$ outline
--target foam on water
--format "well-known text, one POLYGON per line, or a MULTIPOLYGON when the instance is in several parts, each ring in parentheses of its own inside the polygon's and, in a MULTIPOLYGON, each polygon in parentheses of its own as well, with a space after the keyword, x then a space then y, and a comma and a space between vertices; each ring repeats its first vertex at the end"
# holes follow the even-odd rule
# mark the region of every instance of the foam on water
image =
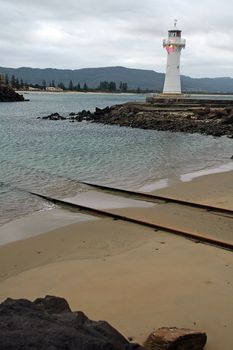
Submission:
POLYGON ((211 168, 207 169, 204 169, 186 174, 184 174, 180 176, 180 180, 183 182, 187 182, 192 180, 195 178, 206 175, 213 174, 221 173, 231 171, 233 171, 233 160, 232 162, 225 164, 221 165, 218 167, 211 168))

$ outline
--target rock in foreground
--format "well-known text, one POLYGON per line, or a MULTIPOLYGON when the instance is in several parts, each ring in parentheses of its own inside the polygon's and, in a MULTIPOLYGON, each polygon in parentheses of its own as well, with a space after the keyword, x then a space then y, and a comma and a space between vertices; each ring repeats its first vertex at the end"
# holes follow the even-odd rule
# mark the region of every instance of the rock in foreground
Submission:
POLYGON ((207 337, 205 333, 199 332, 194 330, 172 327, 163 327, 160 328, 149 336, 144 345, 145 345, 146 349, 151 350, 203 350, 207 340, 207 337))
POLYGON ((5 350, 17 350, 21 349, 28 350, 49 350, 47 349, 56 350, 56 349, 63 350, 122 350, 143 349, 140 345, 129 343, 123 336, 105 321, 93 321, 88 319, 83 312, 72 312, 66 300, 65 299, 51 296, 37 299, 33 302, 25 299, 14 300, 9 298, 0 305, 0 349, 5 350))
POLYGON ((5 86, 0 86, 0 102, 14 102, 25 101, 24 97, 21 95, 15 92, 12 88, 5 86))

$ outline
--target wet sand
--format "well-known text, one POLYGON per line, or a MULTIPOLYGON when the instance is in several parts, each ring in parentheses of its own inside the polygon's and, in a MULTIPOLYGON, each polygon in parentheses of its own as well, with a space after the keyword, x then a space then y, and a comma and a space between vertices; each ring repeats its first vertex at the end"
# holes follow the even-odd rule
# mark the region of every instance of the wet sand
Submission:
MULTIPOLYGON (((0 299, 25 297, 31 299, 48 294, 63 296, 67 299, 73 310, 83 310, 91 319, 104 319, 108 321, 126 336, 130 336, 141 343, 152 330, 163 326, 187 327, 206 331, 208 336, 207 350, 232 349, 233 307, 232 297, 233 293, 233 257, 232 252, 207 245, 196 243, 187 239, 126 222, 97 218, 92 221, 81 222, 58 228, 49 232, 0 247, 0 299)), ((211 175, 196 179, 192 182, 182 183, 170 188, 163 189, 155 192, 162 194, 230 208, 233 209, 233 172, 211 175)), ((151 211, 152 208, 116 209, 122 212, 131 211, 151 211)))

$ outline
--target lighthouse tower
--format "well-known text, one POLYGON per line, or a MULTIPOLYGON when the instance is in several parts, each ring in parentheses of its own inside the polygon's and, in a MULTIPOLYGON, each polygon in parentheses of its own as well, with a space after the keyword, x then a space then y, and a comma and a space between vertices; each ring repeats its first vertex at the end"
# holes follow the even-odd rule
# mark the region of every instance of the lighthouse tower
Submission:
POLYGON ((177 29, 177 19, 174 22, 174 28, 168 31, 168 38, 163 40, 163 46, 167 51, 167 62, 166 73, 163 91, 163 94, 181 94, 180 71, 180 56, 182 48, 185 48, 185 40, 181 38, 181 30, 177 29))

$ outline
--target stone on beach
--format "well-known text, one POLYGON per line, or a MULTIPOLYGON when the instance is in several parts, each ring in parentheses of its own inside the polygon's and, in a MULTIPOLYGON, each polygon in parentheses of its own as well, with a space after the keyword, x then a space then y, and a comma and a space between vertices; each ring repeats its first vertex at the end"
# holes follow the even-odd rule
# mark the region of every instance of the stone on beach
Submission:
POLYGON ((144 344, 145 348, 149 350, 203 350, 207 340, 207 336, 206 333, 188 329, 183 328, 169 327, 162 327, 157 330, 151 334, 149 336, 144 344))

